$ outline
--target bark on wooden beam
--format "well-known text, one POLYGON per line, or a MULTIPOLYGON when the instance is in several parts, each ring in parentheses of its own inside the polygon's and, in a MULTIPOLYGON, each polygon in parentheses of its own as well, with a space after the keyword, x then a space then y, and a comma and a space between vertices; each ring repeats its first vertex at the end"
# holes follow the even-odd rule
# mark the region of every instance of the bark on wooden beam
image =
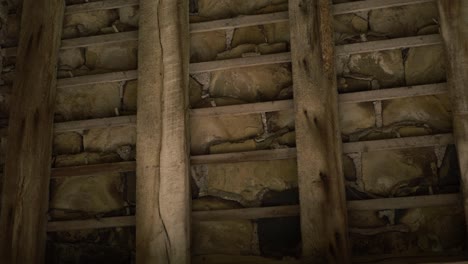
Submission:
POLYGON ((347 217, 343 174, 342 169, 342 155, 340 131, 338 117, 338 98, 336 86, 336 76, 334 66, 334 48, 331 7, 329 0, 290 0, 289 4, 293 77, 295 101, 297 154, 301 217, 302 253, 304 260, 313 263, 350 263, 348 240, 347 217))
POLYGON ((52 150, 53 121, 55 100, 56 80, 56 70, 61 37, 64 6, 64 0, 24 0, 23 5, 21 29, 19 40, 19 50, 16 62, 17 75, 14 83, 10 113, 8 144, 0 221, 0 262, 9 264, 22 263, 43 263, 45 250, 49 187, 52 150))
POLYGON ((464 0, 439 0, 438 4, 440 16, 441 30, 446 50, 448 67, 447 68, 448 86, 452 104, 453 119, 454 127, 454 138, 459 160, 461 174, 461 187, 464 203, 465 215, 468 223, 468 90, 467 86, 468 82, 468 7, 468 1, 464 0))
POLYGON ((137 140, 137 170, 136 247, 136 263, 183 264, 190 262, 190 209, 189 156, 187 135, 189 59, 189 9, 187 0, 140 0, 140 9, 138 89, 137 140))

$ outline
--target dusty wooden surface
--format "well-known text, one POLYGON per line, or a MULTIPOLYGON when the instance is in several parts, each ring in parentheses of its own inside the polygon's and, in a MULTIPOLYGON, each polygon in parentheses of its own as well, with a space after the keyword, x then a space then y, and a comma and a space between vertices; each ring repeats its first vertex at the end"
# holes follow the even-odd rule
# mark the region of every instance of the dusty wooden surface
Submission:
POLYGON ((340 132, 338 121, 338 100, 334 62, 334 48, 331 11, 330 1, 326 0, 290 0, 289 4, 294 94, 295 99, 297 152, 301 218, 302 246, 302 256, 307 263, 350 263, 348 244, 348 239, 346 205, 341 155, 342 151, 340 132))
POLYGON ((52 150, 53 120, 55 100, 56 80, 56 69, 60 44, 64 6, 64 0, 24 0, 18 55, 16 62, 17 77, 14 83, 10 113, 8 146, 5 170, 0 221, 0 262, 12 264, 17 263, 43 263, 45 250, 50 173, 52 150))
POLYGON ((461 174, 461 189, 464 196, 464 206, 466 218, 468 220, 468 86, 467 88, 468 80, 468 1, 464 0, 439 0, 438 4, 439 8, 442 35, 447 53, 447 74, 449 90, 452 104, 455 144, 457 148, 461 174))
POLYGON ((189 154, 187 138, 188 93, 189 43, 188 0, 141 0, 140 5, 140 33, 139 47, 137 136, 137 169, 136 250, 137 263, 181 264, 190 262, 190 237, 189 154))

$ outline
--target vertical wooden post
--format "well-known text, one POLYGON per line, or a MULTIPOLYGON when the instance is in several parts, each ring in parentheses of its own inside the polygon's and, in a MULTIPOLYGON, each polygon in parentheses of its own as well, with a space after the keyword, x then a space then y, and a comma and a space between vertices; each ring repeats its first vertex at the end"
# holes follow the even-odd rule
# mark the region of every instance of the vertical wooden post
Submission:
POLYGON ((289 5, 294 96, 296 117, 296 137, 299 185, 302 241, 302 254, 307 263, 350 263, 349 255, 347 225, 347 220, 342 162, 342 155, 340 131, 338 117, 338 107, 336 81, 334 65, 334 46, 330 0, 290 0, 289 5))
POLYGON ((56 84, 56 70, 61 37, 64 6, 64 0, 23 0, 23 7, 19 40, 18 55, 16 61, 16 78, 14 83, 10 113, 8 137, 8 144, 0 221, 0 262, 9 264, 20 263, 44 263, 47 218, 52 149, 53 124, 56 84))
POLYGON ((457 150, 461 173, 461 190, 463 194, 464 208, 468 226, 468 1, 464 0, 439 0, 438 4, 440 17, 441 31, 444 41, 447 57, 447 74, 450 94, 452 105, 455 143, 457 150))
POLYGON ((138 99, 137 126, 137 174, 136 245, 137 263, 181 264, 190 262, 190 221, 189 154, 187 130, 189 47, 189 33, 188 10, 189 0, 140 0, 140 7, 138 99))

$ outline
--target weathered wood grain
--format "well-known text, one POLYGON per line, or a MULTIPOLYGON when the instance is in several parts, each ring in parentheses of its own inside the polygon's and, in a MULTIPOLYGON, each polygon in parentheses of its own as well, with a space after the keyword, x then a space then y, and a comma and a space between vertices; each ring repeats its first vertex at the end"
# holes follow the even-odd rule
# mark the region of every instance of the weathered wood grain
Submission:
POLYGON ((134 6, 139 4, 139 0, 103 0, 101 1, 91 2, 87 3, 70 5, 66 7, 65 12, 66 15, 85 12, 89 12, 101 10, 122 8, 120 7, 134 6))
POLYGON ((433 2, 436 0, 365 0, 361 1, 358 1, 346 3, 336 4, 333 7, 333 13, 336 15, 354 13, 364 11, 368 11, 378 9, 410 5, 425 3, 429 2, 433 2))
POLYGON ((439 0, 438 3, 441 27, 441 29, 447 56, 447 72, 449 92, 452 104, 454 135, 455 144, 457 149, 461 175, 461 182, 460 184, 464 198, 464 206, 467 224, 468 228, 468 90, 467 86, 468 82, 468 1, 464 0, 439 0))
POLYGON ((137 130, 137 171, 136 246, 136 263, 182 264, 190 262, 190 197, 188 131, 187 119, 188 115, 189 45, 189 3, 185 0, 140 0, 140 35, 139 46, 137 130))
POLYGON ((73 177, 84 176, 88 176, 99 175, 105 173, 113 173, 132 172, 136 170, 136 163, 133 161, 129 161, 125 162, 107 163, 101 164, 97 164, 81 166, 64 167, 58 168, 53 168, 51 174, 51 178, 73 177))
POLYGON ((0 219, 0 262, 9 264, 38 263, 44 263, 45 257, 46 231, 51 160, 52 152, 53 120, 56 90, 56 72, 62 27, 64 8, 64 0, 24 0, 23 3, 18 55, 16 62, 16 69, 17 73, 12 92, 8 136, 9 134, 0 219))
MULTIPOLYGON (((432 195, 412 197, 385 198, 379 199, 348 201, 347 206, 349 211, 358 210, 358 211, 367 210, 374 211, 390 209, 406 209, 445 206, 455 206, 461 203, 460 194, 446 194, 442 195, 432 195)), ((193 221, 216 221, 249 220, 295 216, 300 215, 300 209, 299 205, 289 205, 287 206, 279 206, 220 210, 200 211, 195 211, 191 212, 193 221)), ((122 217, 112 217, 97 219, 62 221, 57 221, 49 222, 48 227, 48 232, 53 232, 71 230, 106 228, 124 226, 135 226, 134 216, 124 216, 122 217)))
POLYGON ((303 260, 313 263, 350 263, 344 183, 342 168, 342 155, 340 131, 338 117, 338 99, 336 82, 334 48, 331 7, 329 0, 289 0, 292 64, 295 103, 296 123, 296 138, 301 217, 302 249, 303 260))
POLYGON ((336 55, 343 56, 360 53, 364 53, 373 52, 396 49, 427 46, 436 45, 442 43, 442 37, 438 34, 434 34, 432 35, 426 35, 420 36, 399 38, 384 40, 365 42, 350 44, 336 46, 336 55))
POLYGON ((195 33, 206 32, 218 30, 225 30, 259 25, 263 25, 284 22, 288 21, 288 12, 279 12, 275 13, 254 15, 241 16, 228 19, 224 19, 204 22, 194 23, 190 24, 190 32, 195 33))

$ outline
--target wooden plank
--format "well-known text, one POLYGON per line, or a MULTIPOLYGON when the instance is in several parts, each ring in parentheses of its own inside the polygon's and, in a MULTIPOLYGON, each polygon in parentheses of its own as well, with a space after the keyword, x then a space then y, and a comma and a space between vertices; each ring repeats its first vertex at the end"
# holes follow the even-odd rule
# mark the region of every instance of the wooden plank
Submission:
POLYGON ((190 73, 192 74, 199 73, 216 71, 247 67, 275 64, 282 63, 286 63, 291 61, 291 54, 288 52, 275 54, 263 55, 248 57, 231 59, 212 61, 209 62, 193 63, 190 64, 190 73))
POLYGON ((72 121, 57 123, 55 123, 54 128, 54 133, 77 132, 82 132, 83 130, 87 130, 91 129, 111 127, 136 125, 136 116, 121 116, 117 117, 103 118, 77 121, 72 121))
POLYGON ((79 230, 96 229, 103 228, 126 227, 135 226, 135 216, 122 216, 120 217, 112 217, 96 219, 79 220, 63 221, 53 221, 48 223, 47 228, 47 232, 53 232, 66 231, 79 230))
POLYGON ((333 19, 329 0, 289 0, 292 64, 292 71, 294 87, 295 117, 298 172, 298 181, 300 201, 302 245, 302 258, 305 263, 350 263, 350 254, 348 236, 344 178, 342 168, 342 155, 338 108, 338 99, 334 61, 333 19))
POLYGON ((447 76, 452 108, 453 117, 454 137, 455 143, 457 150, 461 176, 461 182, 460 184, 463 196, 465 215, 468 231, 468 91, 467 87, 468 81, 468 17, 468 1, 464 0, 439 0, 438 3, 441 29, 447 56, 447 76))
POLYGON ((131 31, 129 32, 122 32, 110 34, 101 35, 86 37, 75 38, 62 40, 62 44, 61 49, 69 49, 86 47, 98 45, 102 45, 130 41, 134 41, 138 40, 138 31, 131 31))
POLYGON ((134 80, 138 78, 138 73, 135 69, 130 71, 126 71, 107 73, 93 75, 89 75, 70 78, 59 79, 57 85, 58 88, 67 88, 79 86, 84 85, 88 85, 104 83, 115 82, 134 80))
POLYGON ((191 165, 201 164, 222 163, 231 163, 253 161, 261 161, 274 160, 289 159, 296 158, 296 148, 285 148, 283 149, 262 150, 243 152, 239 152, 220 154, 201 155, 191 156, 191 165))
POLYGON ((404 197, 392 198, 372 199, 368 200, 348 201, 347 204, 348 210, 363 211, 394 209, 403 209, 422 208, 426 207, 447 206, 452 206, 459 205, 461 201, 459 194, 443 194, 439 195, 430 195, 422 196, 404 197))
POLYGON ((343 153, 351 153, 366 152, 375 151, 390 150, 412 148, 429 147, 449 145, 454 143, 453 134, 439 134, 437 135, 423 136, 409 137, 390 139, 377 140, 346 143, 343 144, 343 153))
POLYGON ((285 12, 279 12, 267 14, 241 16, 233 18, 227 19, 217 20, 205 22, 193 23, 190 26, 190 32, 193 33, 207 32, 211 31, 235 29, 236 28, 253 26, 270 24, 283 22, 287 22, 289 15, 287 11, 285 12))
MULTIPOLYGON (((129 32, 124 32, 109 34, 86 37, 75 38, 62 40, 62 43, 60 49, 63 50, 76 48, 80 48, 92 46, 109 44, 129 41, 133 41, 138 40, 138 31, 131 31, 129 32)), ((16 56, 17 50, 16 46, 11 48, 7 48, 2 50, 2 54, 7 57, 12 57, 16 56)))
POLYGON ((386 40, 374 41, 357 43, 353 44, 349 44, 336 46, 336 56, 343 56, 361 53, 375 52, 380 51, 396 49, 427 46, 441 44, 443 40, 439 34, 434 34, 432 35, 427 35, 410 37, 390 39, 386 40))
POLYGON ((81 166, 64 167, 58 168, 53 168, 51 174, 51 178, 75 177, 82 176, 90 176, 99 175, 103 173, 113 173, 134 172, 136 169, 136 163, 133 161, 129 161, 125 162, 109 163, 101 164, 97 164, 81 166))
POLYGON ((190 109, 190 115, 194 117, 220 116, 227 115, 231 116, 242 115, 257 113, 273 112, 277 111, 288 110, 293 109, 293 100, 282 100, 278 101, 274 101, 255 103, 234 105, 228 106, 223 106, 206 108, 190 109))
POLYGON ((71 5, 67 6, 65 10, 65 15, 68 15, 78 13, 89 12, 101 10, 115 9, 125 7, 131 6, 135 6, 139 4, 139 0, 103 0, 101 1, 91 2, 87 3, 71 5))
POLYGON ((334 15, 337 15, 353 13, 364 11, 368 11, 378 9, 396 7, 408 5, 420 4, 423 3, 433 2, 436 0, 363 0, 365 1, 360 1, 345 3, 337 4, 333 5, 333 11, 334 15))
POLYGON ((137 127, 138 135, 136 144, 137 164, 137 181, 136 196, 138 207, 136 211, 136 262, 140 264, 145 263, 174 264, 188 264, 191 258, 190 249, 190 188, 188 126, 189 56, 189 0, 140 0, 140 36, 138 54, 138 104, 137 127))
POLYGON ((22 6, 21 31, 19 35, 19 50, 16 62, 16 76, 11 97, 7 155, 5 165, 5 174, 3 180, 2 205, 0 217, 0 254, 2 263, 16 264, 23 263, 44 263, 45 255, 47 217, 52 149, 53 123, 56 89, 56 70, 61 37, 64 8, 64 0, 24 0, 22 6))
POLYGON ((412 97, 421 96, 426 96, 433 95, 446 94, 448 90, 446 83, 442 83, 438 84, 433 84, 412 86, 384 89, 374 90, 359 92, 348 93, 339 95, 339 103, 350 103, 369 102, 381 100, 391 100, 395 99, 412 97))
POLYGON ((195 221, 219 221, 242 220, 251 220, 267 218, 276 218, 283 217, 298 216, 299 212, 299 205, 294 205, 292 206, 275 206, 271 207, 251 208, 234 209, 222 210, 202 211, 198 211, 192 212, 192 219, 195 221))
MULTIPOLYGON (((386 198, 369 200, 347 201, 347 210, 354 210, 361 211, 369 210, 406 209, 445 206, 454 206, 459 205, 461 201, 459 194, 445 194, 441 195, 434 195, 410 197, 386 198)), ((255 220, 256 219, 287 217, 298 216, 300 213, 300 205, 288 205, 286 206, 279 206, 235 209, 202 211, 193 211, 191 214, 193 220, 198 222, 209 221, 255 220)), ((47 231, 52 232, 70 230, 104 228, 135 225, 134 216, 125 216, 123 217, 112 217, 96 219, 49 222, 47 231)))

